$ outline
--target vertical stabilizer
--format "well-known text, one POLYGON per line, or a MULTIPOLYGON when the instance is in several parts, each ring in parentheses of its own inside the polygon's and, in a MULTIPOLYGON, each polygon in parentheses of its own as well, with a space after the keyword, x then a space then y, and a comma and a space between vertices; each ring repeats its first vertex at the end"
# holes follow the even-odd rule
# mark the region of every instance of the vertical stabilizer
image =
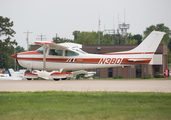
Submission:
POLYGON ((8 69, 9 73, 9 75, 13 77, 17 75, 16 74, 13 69, 9 68, 11 69, 8 69))
POLYGON ((159 45, 165 33, 163 32, 156 31, 152 31, 142 42, 140 45, 135 48, 130 51, 132 52, 155 52, 159 45))

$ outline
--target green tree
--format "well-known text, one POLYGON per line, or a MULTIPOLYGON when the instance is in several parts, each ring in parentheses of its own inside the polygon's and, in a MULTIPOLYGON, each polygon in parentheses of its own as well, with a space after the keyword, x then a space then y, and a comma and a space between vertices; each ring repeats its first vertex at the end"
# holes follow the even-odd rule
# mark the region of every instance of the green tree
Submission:
POLYGON ((16 52, 16 53, 25 52, 24 48, 20 46, 18 46, 15 48, 16 52))
POLYGON ((10 19, 6 17, 4 19, 1 15, 0 18, 0 38, 2 35, 9 36, 13 37, 16 32, 12 29, 10 28, 13 26, 13 22, 14 21, 10 22, 10 19))
POLYGON ((5 17, 5 18, 1 16, 0 17, 0 37, 5 36, 7 37, 4 39, 0 38, 0 68, 7 68, 15 66, 12 64, 11 63, 12 58, 9 56, 12 54, 14 54, 14 45, 17 45, 17 42, 15 40, 11 41, 11 37, 13 37, 15 33, 16 32, 12 29, 10 28, 13 26, 13 22, 10 22, 10 19, 5 17))
POLYGON ((171 39, 168 44, 168 48, 171 52, 171 39))
POLYGON ((112 36, 107 34, 106 34, 102 36, 101 37, 100 43, 103 45, 112 45, 112 36))
POLYGON ((128 39, 127 42, 128 45, 131 45, 138 44, 138 40, 133 39, 133 40, 128 39))
POLYGON ((137 44, 140 44, 142 41, 142 35, 138 34, 134 35, 133 35, 132 39, 135 40, 137 40, 137 44))
MULTIPOLYGON (((73 42, 78 43, 84 45, 96 45, 98 42, 98 36, 97 32, 91 31, 93 32, 81 32, 78 36, 78 38, 73 42)), ((102 36, 102 32, 101 31, 100 36, 102 36)))
POLYGON ((75 41, 77 39, 79 34, 80 34, 80 31, 75 31, 73 32, 74 38, 75 41))
POLYGON ((128 33, 127 36, 127 44, 140 44, 142 41, 142 35, 139 34, 133 35, 130 33, 128 33))
POLYGON ((54 43, 60 43, 69 42, 73 42, 73 40, 64 38, 56 37, 54 37, 53 40, 54 43))
POLYGON ((151 25, 149 28, 148 26, 144 32, 144 38, 145 38, 154 30, 164 32, 166 33, 163 38, 161 42, 163 44, 168 45, 169 41, 170 43, 171 37, 170 39, 171 31, 171 30, 162 23, 161 24, 157 24, 155 27, 155 25, 151 25))

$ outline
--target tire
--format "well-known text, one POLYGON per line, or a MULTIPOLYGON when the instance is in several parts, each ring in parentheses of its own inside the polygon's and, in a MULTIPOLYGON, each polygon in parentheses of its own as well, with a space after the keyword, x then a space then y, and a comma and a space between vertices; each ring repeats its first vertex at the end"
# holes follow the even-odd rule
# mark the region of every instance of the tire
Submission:
POLYGON ((32 80, 32 78, 25 78, 28 80, 32 80))
POLYGON ((61 80, 66 80, 68 78, 61 78, 61 80))
POLYGON ((61 79, 54 79, 52 80, 58 81, 61 79))

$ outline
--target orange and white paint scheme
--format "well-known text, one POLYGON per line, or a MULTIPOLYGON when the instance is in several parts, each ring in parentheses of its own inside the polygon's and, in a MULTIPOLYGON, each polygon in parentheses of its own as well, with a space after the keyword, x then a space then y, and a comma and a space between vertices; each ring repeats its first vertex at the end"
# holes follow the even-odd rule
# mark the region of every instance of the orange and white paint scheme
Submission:
MULTIPOLYGON (((122 66, 128 66, 136 64, 142 64, 149 63, 153 57, 154 54, 163 37, 165 33, 163 32, 156 31, 152 31, 142 42, 140 45, 133 49, 128 51, 117 52, 102 54, 89 54, 81 50, 82 46, 81 44, 71 43, 63 43, 57 44, 49 42, 43 41, 38 41, 34 42, 37 44, 41 44, 43 46, 36 50, 37 51, 32 51, 24 52, 12 55, 10 56, 17 59, 19 64, 24 67, 33 70, 59 71, 60 74, 62 71, 71 70, 87 69, 94 68, 104 68, 122 66)), ((56 74, 52 74, 52 76, 54 75, 58 75, 56 74)))

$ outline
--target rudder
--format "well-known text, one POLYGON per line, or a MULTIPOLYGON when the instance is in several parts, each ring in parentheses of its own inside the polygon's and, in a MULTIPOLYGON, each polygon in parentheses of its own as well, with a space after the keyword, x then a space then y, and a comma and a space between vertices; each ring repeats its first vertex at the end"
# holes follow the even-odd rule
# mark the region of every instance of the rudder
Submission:
POLYGON ((131 51, 138 52, 153 52, 154 53, 158 47, 165 33, 164 32, 156 31, 152 31, 141 43, 140 45, 130 51, 133 52, 131 51))

